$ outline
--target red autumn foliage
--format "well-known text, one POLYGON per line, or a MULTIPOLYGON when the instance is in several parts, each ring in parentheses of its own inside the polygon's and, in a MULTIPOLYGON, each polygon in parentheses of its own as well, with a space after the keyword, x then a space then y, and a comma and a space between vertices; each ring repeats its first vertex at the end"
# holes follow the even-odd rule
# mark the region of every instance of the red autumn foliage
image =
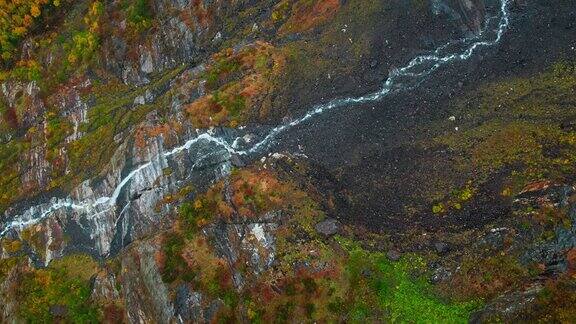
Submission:
POLYGON ((292 14, 288 21, 281 28, 279 32, 282 34, 291 33, 296 33, 308 31, 333 18, 340 8, 340 0, 318 0, 311 4, 307 2, 300 1, 295 4, 292 9, 292 14))
POLYGON ((4 120, 11 128, 16 129, 17 129, 19 125, 18 118, 16 112, 14 108, 9 108, 4 112, 3 117, 4 120))

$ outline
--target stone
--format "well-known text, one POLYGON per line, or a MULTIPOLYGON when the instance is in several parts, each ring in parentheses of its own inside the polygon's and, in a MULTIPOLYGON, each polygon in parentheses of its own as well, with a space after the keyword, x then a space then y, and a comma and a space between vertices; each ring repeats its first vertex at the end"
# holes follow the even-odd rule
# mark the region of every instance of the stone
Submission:
POLYGON ((525 313, 530 307, 534 299, 539 295, 543 288, 544 288, 540 282, 535 282, 527 287, 509 292, 492 300, 481 309, 471 315, 468 323, 483 323, 492 322, 496 320, 502 321, 503 318, 512 318, 517 314, 525 313))
POLYGON ((362 275, 367 278, 370 278, 371 277, 373 273, 372 274, 372 270, 368 269, 363 269, 362 271, 362 275))
POLYGON ((240 155, 236 154, 232 154, 230 157, 230 162, 231 162, 233 166, 241 168, 246 166, 246 164, 245 162, 240 155))
POLYGON ((437 253, 440 254, 444 254, 448 252, 449 250, 449 245, 443 242, 436 242, 435 244, 434 242, 434 247, 437 253))
POLYGON ((387 252, 387 258, 392 261, 398 261, 401 257, 401 253, 397 250, 391 250, 387 252))
POLYGON ((442 281, 449 279, 452 275, 451 271, 448 269, 444 267, 440 266, 435 269, 434 270, 430 278, 430 282, 434 284, 436 284, 442 281))
POLYGON ((531 197, 539 203, 563 207, 567 204, 568 215, 570 219, 571 226, 558 225, 554 230, 554 238, 550 240, 539 242, 533 246, 522 256, 521 261, 528 263, 540 263, 546 265, 545 274, 552 275, 556 275, 568 271, 570 267, 566 258, 566 252, 576 248, 576 218, 576 204, 568 201, 569 197, 568 194, 572 194, 572 188, 568 189, 566 185, 553 190, 555 194, 551 194, 549 188, 546 194, 540 197, 531 197))
POLYGON ((174 301, 176 315, 186 322, 190 321, 193 322, 202 322, 204 314, 203 313, 202 305, 201 305, 203 297, 200 293, 190 290, 187 284, 182 284, 177 288, 176 292, 175 303, 174 301))
POLYGON ((315 225, 315 228, 317 232, 325 236, 331 236, 337 233, 339 229, 339 226, 336 219, 328 218, 327 219, 315 225))
POLYGON ((141 71, 148 74, 154 72, 154 65, 153 61, 152 56, 147 50, 141 57, 140 59, 141 63, 141 71))
POLYGON ((211 302, 210 306, 206 309, 204 317, 205 322, 208 323, 214 322, 218 313, 219 310, 224 306, 225 306, 223 302, 218 299, 211 302))
POLYGON ((144 96, 140 95, 141 96, 137 96, 134 100, 134 104, 135 106, 138 105, 144 105, 146 102, 144 96))
POLYGON ((68 311, 66 307, 62 305, 54 305, 50 307, 50 312, 54 317, 61 318, 65 317, 68 311))
POLYGON ((575 191, 573 186, 561 184, 555 184, 550 181, 539 181, 528 184, 515 198, 513 204, 514 209, 519 210, 528 206, 536 209, 543 207, 563 207, 567 206, 569 202, 569 198, 575 191))

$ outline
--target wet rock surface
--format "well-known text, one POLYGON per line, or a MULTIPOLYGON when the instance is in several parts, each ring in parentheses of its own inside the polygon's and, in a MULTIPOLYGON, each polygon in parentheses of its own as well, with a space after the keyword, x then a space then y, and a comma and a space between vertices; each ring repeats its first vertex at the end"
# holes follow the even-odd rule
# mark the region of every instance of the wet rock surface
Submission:
POLYGON ((336 234, 338 232, 339 226, 336 219, 327 219, 315 225, 315 227, 316 231, 323 235, 328 237, 329 236, 336 234))

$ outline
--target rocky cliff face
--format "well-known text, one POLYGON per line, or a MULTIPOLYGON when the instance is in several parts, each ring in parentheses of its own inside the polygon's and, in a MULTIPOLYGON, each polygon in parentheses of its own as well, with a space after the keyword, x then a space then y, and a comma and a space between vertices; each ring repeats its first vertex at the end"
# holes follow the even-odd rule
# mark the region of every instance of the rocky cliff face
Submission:
MULTIPOLYGON (((104 167, 98 171, 99 178, 85 180, 72 189, 69 196, 45 201, 31 208, 25 203, 7 212, 5 217, 8 224, 28 223, 33 224, 52 214, 60 215, 61 223, 57 231, 75 231, 74 237, 85 243, 81 249, 96 251, 101 255, 109 254, 112 248, 120 249, 133 240, 149 233, 151 229, 171 223, 166 213, 170 206, 157 210, 162 199, 180 188, 193 184, 201 189, 223 175, 231 166, 230 155, 225 148, 219 149, 209 140, 199 140, 180 153, 170 154, 171 147, 183 144, 197 136, 193 125, 182 120, 182 108, 206 92, 202 66, 183 71, 179 66, 202 61, 210 51, 218 49, 218 39, 214 39, 231 13, 250 5, 243 3, 226 4, 216 3, 167 3, 150 4, 154 17, 148 18, 153 27, 137 35, 129 33, 130 23, 125 16, 113 14, 121 9, 121 4, 113 5, 102 13, 108 19, 104 29, 118 31, 102 36, 102 57, 105 69, 124 83, 138 87, 126 102, 117 109, 137 110, 141 106, 163 105, 162 119, 177 121, 179 129, 170 131, 169 123, 159 125, 158 112, 149 112, 141 125, 131 126, 137 129, 167 128, 172 134, 162 133, 143 142, 137 138, 131 142, 125 131, 114 134, 109 152, 110 162, 99 161, 104 167), (155 82, 151 81, 151 76, 173 70, 178 71, 155 82), (183 17, 187 19, 187 24, 182 21, 183 17)), ((63 141, 70 144, 59 147, 49 147, 57 129, 51 130, 50 120, 45 121, 40 130, 30 135, 36 137, 39 145, 25 152, 27 160, 17 168, 25 171, 20 178, 24 186, 21 193, 38 192, 56 186, 58 174, 74 177, 70 165, 71 146, 85 139, 83 129, 95 122, 89 119, 103 105, 111 104, 90 93, 98 88, 94 83, 102 82, 101 77, 88 74, 66 86, 47 99, 58 111, 56 128, 68 128, 63 141)), ((8 107, 15 107, 17 94, 27 96, 19 100, 28 101, 26 113, 20 119, 24 129, 43 117, 45 110, 42 100, 38 99, 39 87, 32 82, 26 86, 18 84, 4 86, 8 107)), ((479 18, 484 13, 469 7, 479 18)), ((222 64, 216 58, 208 63, 214 65, 222 64)))
POLYGON ((448 15, 452 19, 460 23, 463 29, 467 29, 472 32, 480 32, 485 22, 486 8, 485 2, 482 0, 456 0, 454 1, 437 1, 433 3, 433 8, 437 14, 443 13, 448 15))
MULTIPOLYGON (((541 76, 523 75, 521 80, 481 80, 469 85, 491 56, 500 57, 499 46, 514 48, 523 42, 507 35, 520 4, 511 1, 453 0, 372 2, 361 0, 203 1, 66 1, 67 8, 42 7, 36 29, 21 40, 20 60, 3 62, 0 143, 0 288, 2 321, 184 322, 301 320, 305 321, 414 319, 412 306, 426 320, 489 320, 494 312, 501 318, 529 318, 524 307, 548 308, 531 273, 547 278, 561 277, 553 286, 561 285, 573 269, 574 231, 569 225, 572 191, 569 166, 573 130, 556 125, 573 84, 573 63, 559 63, 541 76), (511 275, 487 284, 468 265, 480 259, 490 273, 501 263, 511 275), (525 124, 524 117, 501 112, 503 106, 520 111, 547 127, 525 124), (547 101, 530 97, 552 84, 557 85, 547 101), (326 117, 341 114, 354 106, 349 123, 326 117), (542 178, 554 179, 541 190, 526 185, 542 178), (457 78, 452 69, 467 71, 458 85, 444 92, 457 78), (530 229, 507 215, 530 218, 530 229), (461 136, 445 131, 447 118, 450 130, 467 129, 461 136), (442 77, 448 85, 430 91, 442 77), (389 116, 365 115, 376 108, 389 116), (433 109, 445 101, 450 108, 433 109), (449 285, 462 287, 446 294, 449 285), (515 147, 516 143, 527 143, 531 148, 515 147), (556 115, 544 118, 546 109, 556 115), (409 107, 392 111, 388 106, 409 107), (397 295, 389 287, 401 287, 397 295), (487 245, 491 253, 480 254, 487 245)), ((569 3, 560 5, 569 17, 576 9, 569 3)), ((539 2, 531 10, 543 10, 539 2)))

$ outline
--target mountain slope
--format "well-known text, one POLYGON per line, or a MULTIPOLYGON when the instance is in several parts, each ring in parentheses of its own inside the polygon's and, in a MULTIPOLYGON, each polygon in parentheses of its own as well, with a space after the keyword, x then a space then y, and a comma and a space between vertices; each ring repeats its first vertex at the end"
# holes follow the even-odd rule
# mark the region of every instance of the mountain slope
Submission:
POLYGON ((0 135, 0 251, 1 311, 3 321, 187 322, 238 321, 388 321, 445 322, 552 319, 570 321, 574 265, 573 184, 574 32, 575 5, 569 1, 440 1, 291 0, 273 1, 83 1, 7 4, 6 14, 25 29, 0 28, 9 41, 0 41, 3 59, 0 135))

